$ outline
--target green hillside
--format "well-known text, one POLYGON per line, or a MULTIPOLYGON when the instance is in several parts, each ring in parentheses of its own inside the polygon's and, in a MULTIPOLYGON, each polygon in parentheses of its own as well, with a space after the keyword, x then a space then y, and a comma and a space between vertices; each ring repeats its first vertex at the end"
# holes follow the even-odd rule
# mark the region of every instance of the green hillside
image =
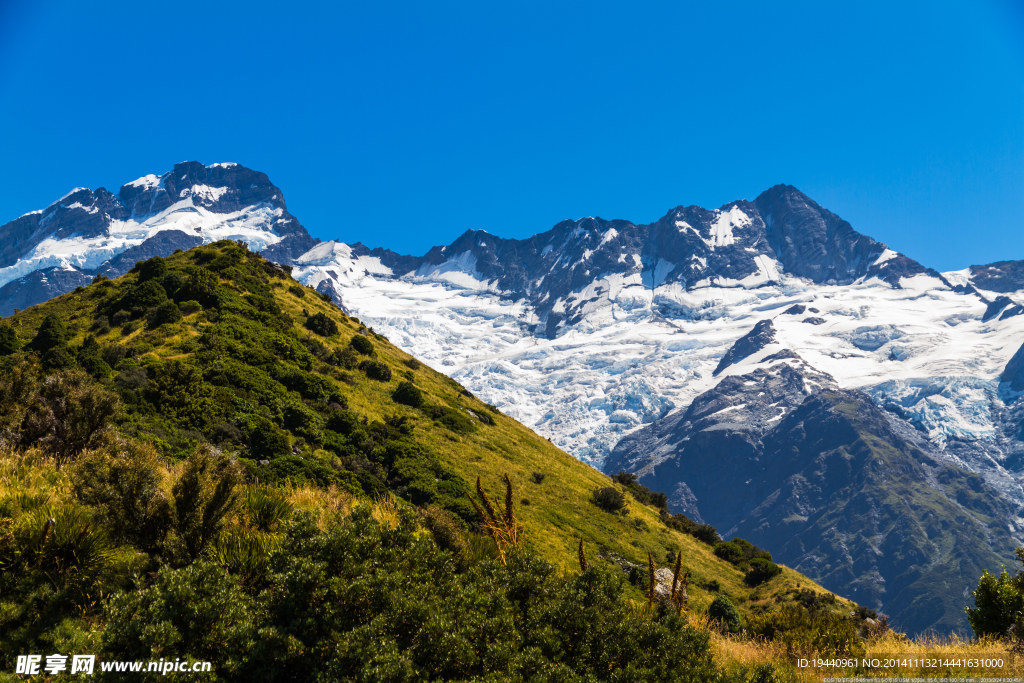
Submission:
MULTIPOLYGON (((118 643, 106 621, 116 617, 117 600, 107 604, 111 592, 137 596, 159 590, 166 572, 228 571, 254 597, 288 573, 279 564, 307 552, 316 533, 352 539, 362 534, 413 552, 424 533, 465 566, 494 563, 494 545, 482 535, 477 478, 501 512, 509 498, 521 528, 526 556, 551 568, 552 576, 579 576, 580 539, 591 570, 619 582, 620 608, 635 616, 648 606, 649 560, 668 568, 677 552, 689 573, 688 612, 702 615, 716 598, 727 595, 745 622, 809 604, 838 615, 853 608, 791 569, 751 579, 751 568, 769 566, 742 543, 716 547, 710 533, 682 517, 668 515, 644 488, 612 481, 397 348, 271 263, 233 242, 222 242, 144 262, 119 280, 102 280, 0 322, 0 426, 5 453, 0 476, 0 568, 38 569, 58 538, 71 545, 95 532, 110 578, 106 587, 94 577, 57 601, 51 588, 0 578, 0 645, 40 646, 91 638, 118 643), (377 521, 391 514, 394 530, 375 527, 350 511, 360 500, 372 504, 377 521), (596 490, 613 487, 624 494, 625 506, 617 511, 614 493, 603 508, 593 501, 596 490), (318 523, 300 533, 303 500, 318 511, 318 523), (326 523, 324 511, 343 507, 354 521, 326 523), (131 499, 130 515, 109 501, 131 499), (195 508, 193 526, 184 523, 186 504, 195 508), (45 605, 34 612, 26 606, 31 599, 45 605), (82 535, 67 537, 69 525, 82 535)), ((52 558, 59 576, 76 575, 77 567, 52 558)))

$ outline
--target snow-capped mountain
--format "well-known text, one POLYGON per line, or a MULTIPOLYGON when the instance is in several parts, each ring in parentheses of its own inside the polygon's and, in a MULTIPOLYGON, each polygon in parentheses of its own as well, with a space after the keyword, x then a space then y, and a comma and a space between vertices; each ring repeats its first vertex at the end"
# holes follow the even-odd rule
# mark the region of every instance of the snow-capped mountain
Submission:
POLYGON ((76 188, 43 210, 30 212, 0 227, 0 315, 44 301, 92 280, 96 274, 115 276, 125 273, 139 260, 222 239, 242 240, 271 259, 288 261, 311 248, 316 242, 287 210, 282 193, 265 175, 233 163, 203 165, 197 162, 183 162, 161 176, 147 175, 122 186, 116 196, 105 189, 76 188))
POLYGON ((732 345, 762 321, 773 320, 778 348, 793 349, 813 367, 830 374, 841 388, 861 388, 924 430, 951 459, 971 449, 1003 490, 1024 501, 1015 475, 1006 475, 1002 462, 1015 457, 1017 444, 999 441, 1000 374, 1024 339, 1024 316, 1015 315, 1024 299, 1012 264, 941 275, 865 236, 793 188, 778 185, 751 202, 734 202, 714 211, 681 206, 649 226, 590 218, 562 223, 527 240, 507 240, 474 230, 418 259, 336 242, 322 243, 295 261, 297 276, 333 296, 343 307, 582 459, 600 466, 622 435, 684 407, 719 381, 715 371, 732 345))
POLYGON ((295 277, 332 297, 341 307, 584 461, 607 469, 636 471, 647 485, 668 492, 672 507, 775 550, 777 557, 836 590, 892 612, 910 628, 961 621, 956 595, 933 608, 917 599, 940 586, 962 585, 983 567, 995 569, 1024 534, 1024 340, 1024 261, 1007 261, 940 274, 868 237, 791 186, 773 186, 752 201, 735 201, 715 210, 679 206, 649 225, 595 218, 566 221, 524 240, 505 239, 474 230, 419 257, 335 241, 316 243, 286 209, 282 193, 262 174, 237 165, 189 163, 125 184, 118 193, 76 189, 50 206, 0 227, 0 312, 6 313, 73 289, 96 276, 125 273, 136 261, 216 239, 237 239, 292 268, 295 277), (734 487, 723 498, 716 487, 724 481, 734 487), (954 551, 966 541, 975 552, 954 551))

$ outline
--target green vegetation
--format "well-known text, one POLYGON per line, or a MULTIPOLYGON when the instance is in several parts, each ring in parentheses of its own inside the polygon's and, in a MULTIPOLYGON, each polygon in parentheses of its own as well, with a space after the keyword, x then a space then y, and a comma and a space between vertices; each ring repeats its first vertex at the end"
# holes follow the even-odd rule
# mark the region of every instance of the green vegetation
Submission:
MULTIPOLYGON (((1024 635, 1024 572, 1018 572, 1015 576, 1010 576, 1004 566, 998 577, 984 570, 977 588, 971 592, 974 602, 974 607, 967 607, 966 611, 969 622, 976 636, 980 638, 985 636, 1010 637, 1019 641, 1024 635)), ((1024 566, 1024 547, 1015 549, 1017 558, 1024 566)))
MULTIPOLYGON (((393 346, 306 289, 239 244, 223 242, 141 264, 122 279, 103 280, 3 321, 15 337, 0 367, 0 651, 0 667, 17 652, 102 652, 122 658, 188 656, 213 659, 225 679, 319 678, 601 680, 744 680, 751 672, 742 667, 723 670, 712 661, 708 630, 689 621, 726 596, 740 620, 790 605, 800 608, 796 592, 827 593, 788 568, 759 586, 748 584, 745 568, 722 560, 703 539, 718 533, 659 506, 660 494, 606 478, 393 346), (652 581, 627 582, 671 551, 676 562, 673 584, 683 581, 686 609, 655 609, 652 581), (617 514, 604 514, 589 500, 602 490, 617 514), (627 491, 641 504, 625 505, 627 491)), ((837 599, 829 610, 848 614, 850 605, 837 599)))

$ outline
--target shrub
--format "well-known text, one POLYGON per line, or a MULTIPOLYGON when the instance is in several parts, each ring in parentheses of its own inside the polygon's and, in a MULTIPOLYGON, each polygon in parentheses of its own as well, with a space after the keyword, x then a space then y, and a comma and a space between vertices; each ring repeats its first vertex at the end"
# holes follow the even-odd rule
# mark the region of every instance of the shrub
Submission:
POLYGON ((147 316, 147 324, 150 329, 154 329, 164 324, 179 322, 182 318, 182 312, 174 301, 168 300, 151 310, 147 316))
POLYGON ((203 266, 191 265, 186 270, 186 277, 175 294, 177 300, 195 300, 206 306, 215 303, 216 290, 219 280, 216 274, 203 266))
POLYGON ((97 386, 83 373, 75 371, 65 371, 47 377, 29 403, 27 411, 21 425, 21 441, 26 447, 37 446, 49 452, 59 461, 67 460, 93 445, 118 411, 118 402, 116 397, 97 386))
POLYGON ((614 487, 603 487, 595 490, 592 495, 592 502, 602 509, 608 512, 617 512, 624 509, 626 505, 625 497, 623 493, 614 487))
POLYGON ((546 474, 541 472, 532 472, 531 477, 532 481, 536 484, 541 484, 544 480, 546 478, 546 474))
POLYGON ((813 654, 817 656, 846 656, 859 657, 865 655, 865 647, 858 633, 858 627, 855 620, 845 614, 814 608, 809 609, 798 605, 787 605, 780 609, 753 615, 747 625, 749 633, 758 638, 772 641, 784 645, 787 651, 813 654))
POLYGON ((742 620, 739 613, 727 595, 717 595, 708 608, 708 615, 710 619, 718 621, 722 629, 734 633, 738 632, 742 627, 742 620))
POLYGON ((758 586, 770 580, 781 573, 781 568, 776 564, 770 560, 763 558, 755 558, 750 561, 750 570, 745 574, 744 581, 751 586, 758 586))
POLYGON ((388 365, 380 361, 372 360, 364 360, 358 365, 359 369, 365 373, 369 378, 384 382, 390 381, 392 375, 391 370, 388 365))
POLYGON ((35 336, 29 345, 32 349, 42 353, 56 347, 65 345, 68 341, 70 336, 68 331, 64 323, 58 315, 50 313, 46 316, 42 322, 35 336))
POLYGON ((133 269, 138 273, 138 281, 143 281, 163 278, 167 273, 168 268, 165 260, 159 256, 154 256, 147 260, 137 263, 133 269))
POLYGON ((709 545, 714 545, 722 541, 722 540, 716 529, 711 524, 700 524, 695 527, 691 533, 697 539, 709 545))
POLYGON ((375 352, 373 343, 366 337, 360 334, 355 334, 348 344, 357 352, 364 355, 374 355, 375 352))
POLYGON ((117 541, 126 541, 151 552, 160 547, 171 523, 171 509, 169 501, 161 488, 161 477, 157 455, 151 446, 129 442, 115 444, 111 450, 92 451, 80 460, 75 469, 73 489, 77 498, 86 504, 95 506, 101 510, 103 519, 117 541))
POLYGON ((251 599, 224 569, 208 562, 203 562, 184 569, 163 568, 157 575, 153 585, 133 592, 116 595, 111 599, 106 611, 106 627, 103 633, 103 651, 111 657, 152 658, 156 652, 165 657, 191 658, 218 661, 218 673, 228 677, 237 665, 237 657, 244 656, 253 645, 255 611, 251 599))
POLYGON ((322 312, 318 312, 308 317, 304 324, 307 329, 321 336, 329 337, 337 335, 339 330, 337 325, 334 320, 322 312))
POLYGON ((173 552, 177 561, 184 564, 194 561, 219 533, 228 514, 235 508, 238 498, 236 488, 241 481, 242 473, 236 462, 228 456, 210 447, 200 447, 193 452, 186 461, 182 473, 171 489, 174 502, 174 527, 175 535, 173 552))
POLYGON ((417 359, 413 357, 406 359, 402 362, 412 370, 416 370, 422 367, 422 363, 417 359))
POLYGON ((202 306, 198 301, 192 300, 181 301, 178 307, 182 314, 182 315, 187 316, 202 310, 202 306))
POLYGON ((13 327, 6 323, 0 323, 0 356, 4 356, 11 355, 20 349, 20 343, 13 327))
POLYGON ((423 402, 423 395, 419 388, 409 381, 402 381, 395 390, 392 395, 393 400, 398 403, 415 407, 419 407, 423 402))
POLYGON ((293 284, 288 287, 288 291, 295 296, 299 298, 304 298, 306 295, 306 291, 304 287, 298 284, 293 284))
POLYGON ((250 487, 245 490, 244 504, 251 525, 260 531, 269 532, 277 530, 290 516, 292 512, 292 505, 281 491, 264 487, 250 487))
POLYGON ((103 378, 110 374, 111 368, 109 364, 104 360, 101 348, 94 337, 90 335, 83 342, 77 353, 77 359, 78 365, 90 375, 96 378, 103 378))
POLYGON ((737 564, 745 560, 741 549, 735 542, 721 542, 714 545, 714 554, 724 560, 733 564, 737 564))
POLYGON ((166 301, 168 297, 165 289, 161 284, 153 280, 147 280, 142 282, 137 283, 131 287, 121 300, 120 304, 121 308, 130 310, 134 308, 145 309, 155 306, 166 301))
POLYGON ((649 488, 639 483, 636 475, 625 471, 621 471, 612 476, 612 480, 626 487, 635 499, 642 504, 651 505, 659 509, 668 511, 667 497, 665 493, 651 491, 649 488))
POLYGON ((1015 581, 1004 568, 997 578, 986 570, 980 578, 978 587, 971 592, 975 606, 966 608, 967 617, 976 637, 989 636, 1005 636, 1011 627, 1024 613, 1024 595, 1015 581))

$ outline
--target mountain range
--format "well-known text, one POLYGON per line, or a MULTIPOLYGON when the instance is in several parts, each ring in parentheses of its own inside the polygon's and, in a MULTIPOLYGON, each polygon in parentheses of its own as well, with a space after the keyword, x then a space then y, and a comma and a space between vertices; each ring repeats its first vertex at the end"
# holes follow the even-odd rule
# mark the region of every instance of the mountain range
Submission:
POLYGON ((186 163, 123 185, 118 193, 78 188, 51 205, 0 226, 0 312, 7 314, 90 282, 96 275, 121 275, 138 260, 221 239, 240 239, 273 260, 292 266, 294 277, 328 295, 344 310, 584 461, 607 471, 632 470, 649 487, 667 492, 672 508, 757 543, 824 586, 891 615, 895 624, 910 631, 963 629, 966 592, 983 568, 998 570, 1021 540, 1024 466, 1024 349, 1024 262, 1007 261, 941 274, 867 236, 790 185, 713 209, 680 205, 649 225, 590 217, 560 223, 527 239, 504 239, 476 229, 419 257, 339 241, 317 242, 287 210, 282 193, 265 175, 234 164, 186 163))

